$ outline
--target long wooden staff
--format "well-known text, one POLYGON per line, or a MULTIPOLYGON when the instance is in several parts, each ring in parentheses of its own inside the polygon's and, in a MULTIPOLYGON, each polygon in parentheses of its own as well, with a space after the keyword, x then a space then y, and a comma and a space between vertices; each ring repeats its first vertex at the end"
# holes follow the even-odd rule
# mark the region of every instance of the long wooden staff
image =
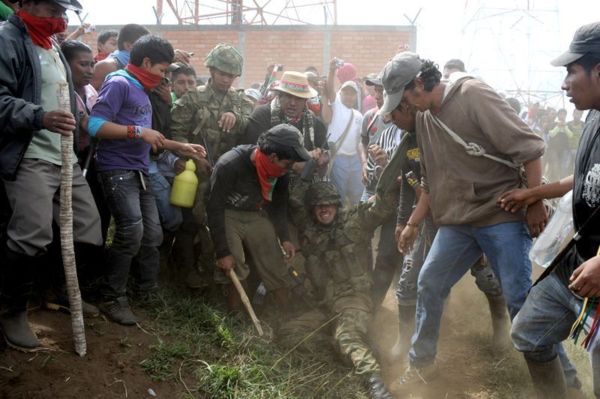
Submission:
MULTIPOLYGON (((59 216, 61 247, 70 311, 75 351, 81 357, 85 356, 87 349, 81 297, 77 275, 73 236, 72 184, 73 176, 73 135, 61 135, 61 146, 62 160, 60 190, 60 212, 59 216)), ((71 112, 69 86, 65 83, 60 86, 58 99, 60 109, 67 112, 71 112)))
POLYGON ((260 321, 257 317, 251 304, 249 299, 234 270, 232 269, 229 273, 229 277, 230 277, 234 285, 240 296, 241 300, 249 314, 254 325, 257 330, 260 337, 262 337, 264 334, 260 321))

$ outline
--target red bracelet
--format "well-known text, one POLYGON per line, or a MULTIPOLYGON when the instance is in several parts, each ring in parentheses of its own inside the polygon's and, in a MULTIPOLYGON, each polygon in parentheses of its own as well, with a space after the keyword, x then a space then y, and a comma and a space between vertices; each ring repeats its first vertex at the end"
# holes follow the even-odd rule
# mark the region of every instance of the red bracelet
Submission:
POLYGON ((130 139, 135 139, 136 137, 136 131, 135 126, 131 125, 130 125, 128 126, 127 127, 127 138, 130 139))

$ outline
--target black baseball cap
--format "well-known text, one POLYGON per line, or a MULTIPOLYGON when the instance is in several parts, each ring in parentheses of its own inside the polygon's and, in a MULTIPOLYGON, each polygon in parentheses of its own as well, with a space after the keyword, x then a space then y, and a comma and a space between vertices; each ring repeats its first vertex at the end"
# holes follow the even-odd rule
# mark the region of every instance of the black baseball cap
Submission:
POLYGON ((569 50, 550 62, 554 66, 565 66, 576 61, 587 53, 593 53, 600 54, 600 22, 590 23, 591 24, 584 25, 577 29, 569 46, 569 50))
POLYGON ((80 4, 78 0, 51 0, 55 3, 59 5, 68 10, 71 10, 78 13, 82 11, 83 9, 82 5, 80 4))
POLYGON ((312 158, 304 146, 302 133, 297 128, 289 124, 280 124, 273 127, 264 133, 264 139, 268 141, 279 145, 293 148, 293 149, 297 156, 296 161, 307 161, 312 158))

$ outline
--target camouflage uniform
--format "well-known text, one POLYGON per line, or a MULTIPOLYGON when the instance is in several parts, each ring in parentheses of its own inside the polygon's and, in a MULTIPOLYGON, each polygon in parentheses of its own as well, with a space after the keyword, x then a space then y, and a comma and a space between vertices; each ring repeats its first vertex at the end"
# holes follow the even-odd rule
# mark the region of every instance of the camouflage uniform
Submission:
MULTIPOLYGON (((307 207, 305 212, 306 216, 301 235, 303 244, 302 250, 306 258, 306 272, 315 291, 319 307, 286 323, 280 330, 280 341, 285 345, 293 345, 328 321, 334 329, 333 334, 338 351, 351 361, 357 374, 366 375, 379 372, 379 365, 370 348, 366 336, 372 310, 371 290, 372 280, 368 266, 368 257, 369 245, 374 229, 393 213, 394 207, 380 202, 359 204, 346 211, 339 208, 335 221, 328 225, 323 225, 315 221, 312 216, 312 209, 318 204, 332 204, 341 205, 340 197, 333 185, 327 182, 316 182, 309 187, 306 194, 307 207)), ((316 338, 323 341, 323 336, 317 334, 316 338)))
MULTIPOLYGON (((208 153, 208 159, 212 166, 222 154, 236 146, 247 125, 249 117, 253 109, 252 103, 246 99, 243 90, 236 90, 231 88, 225 93, 220 93, 213 89, 211 79, 207 84, 199 87, 194 91, 186 93, 174 103, 171 113, 171 133, 173 140, 204 145, 208 153), (234 113, 236 120, 235 124, 229 132, 225 132, 219 127, 218 123, 222 115, 228 112, 234 113)), ((196 234, 200 233, 202 243, 202 255, 211 252, 211 244, 206 230, 203 226, 206 222, 206 206, 208 194, 210 188, 209 175, 198 171, 199 183, 195 203, 192 210, 183 210, 184 219, 177 237, 181 245, 180 257, 184 267, 192 266, 195 261, 193 254, 189 254, 187 249, 181 247, 193 247, 196 234)), ((214 68, 226 73, 238 76, 242 73, 243 61, 242 56, 234 47, 224 44, 219 44, 208 54, 205 60, 205 66, 214 68)))

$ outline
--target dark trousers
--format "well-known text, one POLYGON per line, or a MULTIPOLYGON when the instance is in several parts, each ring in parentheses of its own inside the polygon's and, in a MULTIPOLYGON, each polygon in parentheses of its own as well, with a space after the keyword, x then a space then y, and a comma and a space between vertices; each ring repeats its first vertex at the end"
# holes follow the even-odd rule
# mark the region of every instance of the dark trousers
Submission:
POLYGON ((113 216, 116 227, 114 236, 107 255, 107 271, 105 279, 104 297, 114 298, 126 296, 127 284, 133 258, 137 255, 136 282, 140 291, 147 291, 156 288, 160 264, 158 247, 162 241, 162 232, 155 200, 148 181, 140 172, 128 170, 115 170, 104 172, 99 172, 98 177, 101 185, 110 211, 113 216))

